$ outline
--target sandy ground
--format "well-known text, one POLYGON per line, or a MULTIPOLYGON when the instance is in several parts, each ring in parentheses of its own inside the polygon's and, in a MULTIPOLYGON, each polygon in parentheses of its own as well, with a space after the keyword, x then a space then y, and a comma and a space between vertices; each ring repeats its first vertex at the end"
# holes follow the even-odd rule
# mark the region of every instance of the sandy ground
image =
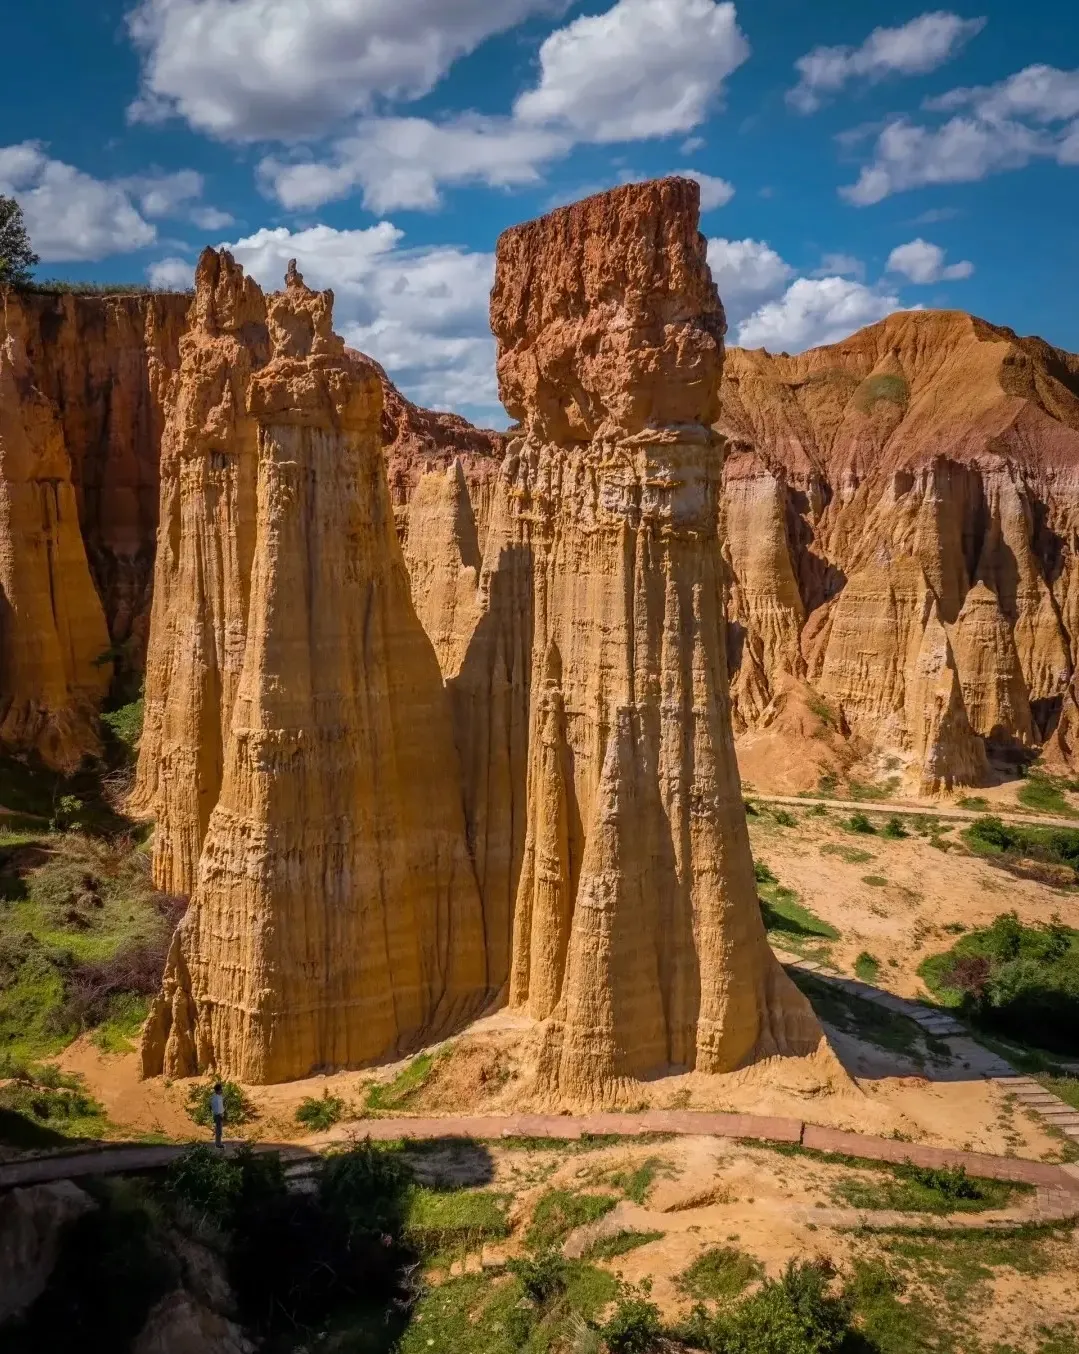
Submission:
MULTIPOLYGON (((611 1189, 611 1177, 650 1164, 656 1179, 643 1205, 624 1199, 605 1218, 572 1234, 564 1246, 566 1255, 583 1255, 591 1241, 627 1230, 661 1235, 611 1262, 607 1266, 629 1282, 652 1281, 652 1296, 667 1316, 685 1315, 695 1301, 679 1285, 680 1276, 701 1254, 717 1246, 737 1248, 755 1258, 769 1276, 777 1276, 791 1258, 827 1257, 842 1272, 849 1272, 856 1258, 872 1259, 887 1253, 887 1239, 857 1233, 852 1224, 828 1225, 825 1211, 848 1207, 834 1192, 840 1180, 880 1181, 880 1174, 710 1138, 686 1138, 649 1144, 622 1144, 580 1155, 561 1149, 525 1152, 494 1147, 474 1158, 473 1184, 512 1193, 515 1236, 501 1248, 491 1248, 488 1258, 520 1252, 525 1226, 538 1199, 550 1188, 579 1191, 611 1189)), ((1050 1272, 1033 1278, 1002 1267, 979 1293, 979 1336, 986 1345, 1005 1338, 1027 1348, 1042 1343, 1035 1335, 1040 1326, 1079 1319, 1079 1291, 1072 1277, 1079 1254, 1073 1234, 1065 1230, 1049 1244, 1050 1272)), ((1029 1207, 1033 1196, 1017 1196, 1011 1208, 1029 1207)), ((425 1157, 424 1169, 439 1168, 425 1157)))
MULTIPOLYGON (((956 849, 944 851, 932 846, 927 838, 915 835, 894 842, 879 835, 854 834, 840 826, 850 815, 831 809, 824 818, 796 809, 788 809, 798 821, 796 828, 781 827, 762 805, 761 813, 748 821, 755 859, 767 863, 781 883, 796 890, 805 906, 840 931, 841 939, 830 946, 833 966, 852 973, 854 961, 864 949, 882 963, 878 984, 904 997, 926 994, 916 970, 924 958, 951 948, 957 937, 954 927, 976 928, 990 924, 1000 914, 1014 910, 1025 924, 1047 922, 1056 914, 1068 925, 1079 928, 1079 893, 1016 877, 985 860, 956 849)), ((944 839, 959 839, 959 827, 942 834, 944 839)))
MULTIPOLYGON (((869 951, 881 964, 878 984, 902 996, 917 996, 924 990, 915 970, 923 958, 953 945, 957 928, 986 925, 1002 912, 1015 910, 1024 922, 1046 921, 1054 915, 1079 928, 1079 894, 1013 876, 977 857, 938 849, 916 834, 899 841, 848 832, 840 825, 848 815, 830 809, 824 817, 795 808, 795 827, 782 827, 765 809, 749 821, 753 851, 815 913, 842 933, 828 948, 832 965, 850 972, 859 953, 869 951)), ((640 1084, 640 1101, 622 1108, 689 1108, 781 1115, 835 1127, 981 1151, 1050 1159, 1060 1145, 978 1072, 978 1050, 970 1041, 954 1040, 950 1063, 927 1056, 914 1062, 829 1028, 830 1049, 811 1059, 777 1059, 729 1076, 680 1075, 640 1084)), ((534 1029, 527 1017, 504 1010, 477 1022, 460 1036, 431 1050, 435 1059, 431 1076, 396 1113, 493 1113, 552 1107, 531 1102, 528 1092, 534 1029)), ((200 1136, 184 1110, 189 1084, 140 1080, 136 1052, 108 1055, 83 1038, 65 1052, 60 1065, 82 1075, 120 1133, 200 1136)), ((362 1108, 372 1081, 391 1082, 406 1064, 402 1062, 371 1070, 316 1077, 280 1086, 246 1088, 258 1115, 245 1132, 264 1140, 314 1141, 296 1124, 295 1111, 304 1098, 328 1092, 343 1099, 362 1132, 362 1108)))

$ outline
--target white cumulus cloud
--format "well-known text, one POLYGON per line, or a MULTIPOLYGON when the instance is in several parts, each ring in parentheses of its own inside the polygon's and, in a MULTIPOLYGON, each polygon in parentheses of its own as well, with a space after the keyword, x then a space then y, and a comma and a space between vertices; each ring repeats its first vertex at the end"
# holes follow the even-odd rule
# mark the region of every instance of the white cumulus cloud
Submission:
POLYGON ((120 183, 98 180, 70 165, 50 158, 40 143, 26 142, 0 149, 0 194, 16 197, 22 208, 34 249, 45 262, 93 260, 147 246, 156 240, 156 229, 134 205, 129 190, 120 183))
POLYGON ((721 96, 724 79, 749 57, 750 48, 737 23, 734 3, 709 0, 620 0, 604 14, 581 17, 547 37, 541 48, 539 85, 518 97, 514 114, 520 122, 567 127, 582 140, 603 143, 688 132, 698 126, 721 96))
POLYGON ((43 262, 90 261, 147 247, 157 240, 156 220, 167 218, 189 220, 215 230, 232 223, 231 216, 199 202, 205 187, 202 175, 195 171, 156 172, 108 180, 100 180, 62 161, 51 158, 42 143, 29 141, 0 148, 0 194, 16 197, 22 207, 32 243, 43 262))
POLYGON ((728 204, 735 194, 735 189, 728 181, 693 169, 678 169, 673 172, 677 175, 695 180, 701 188, 700 203, 702 213, 717 209, 728 204))
POLYGON ((335 290, 335 328, 352 346, 378 360, 407 395, 427 407, 459 410, 480 421, 506 421, 496 395, 494 342, 489 330, 489 297, 494 275, 494 255, 447 246, 403 248, 404 233, 385 220, 366 230, 340 230, 323 225, 295 231, 282 227, 262 230, 225 246, 265 289, 280 289, 288 260, 295 257, 308 285, 335 290))
POLYGON ((865 278, 865 265, 861 260, 852 255, 837 252, 823 254, 820 266, 811 273, 813 277, 849 276, 861 280, 865 278))
POLYGON ((1064 166, 1079 163, 1079 71, 1068 72, 1045 66, 1031 66, 994 86, 958 89, 926 103, 927 112, 956 112, 955 116, 934 127, 904 117, 893 119, 878 134, 871 162, 864 166, 856 183, 840 189, 841 195, 856 206, 872 205, 895 193, 928 185, 979 181, 988 175, 1023 168, 1037 158, 1055 159, 1064 166))
POLYGON ((179 256, 169 256, 151 263, 146 270, 147 279, 152 287, 165 290, 176 290, 180 291, 190 289, 194 283, 194 263, 179 256))
POLYGON ((860 46, 819 46, 794 63, 800 75, 799 83, 787 93, 788 104, 806 115, 819 109, 826 98, 839 92, 849 82, 860 79, 872 84, 893 75, 910 76, 931 72, 953 58, 963 46, 985 26, 985 18, 963 19, 954 13, 937 11, 921 15, 899 27, 874 29, 860 46))
POLYGON ((708 262, 731 324, 735 324, 763 302, 782 293, 795 271, 778 253, 764 242, 751 239, 733 240, 713 237, 708 243, 708 262))
POLYGON ((152 121, 176 115, 197 130, 228 140, 284 140, 325 134, 347 117, 370 111, 379 98, 414 99, 429 93, 454 63, 488 38, 538 14, 561 14, 569 0, 340 0, 141 0, 128 18, 129 31, 142 57, 142 90, 129 115, 135 120, 152 121))
MULTIPOLYGON (((337 137, 326 152, 267 155, 259 166, 260 183, 287 209, 311 209, 361 190, 365 207, 378 213, 401 209, 434 210, 442 204, 442 187, 474 183, 511 188, 539 182, 547 166, 581 144, 660 137, 697 127, 720 98, 725 77, 748 57, 749 48, 737 25, 734 4, 712 0, 619 0, 606 13, 579 19, 552 33, 541 46, 539 83, 519 97, 510 116, 467 113, 438 120, 416 117, 366 116, 358 119, 350 133, 337 137)), ((702 184, 702 209, 710 210, 731 199, 733 187, 716 177, 686 170, 702 184)))
POLYGON ((766 303, 739 326, 737 333, 738 344, 748 347, 765 347, 775 351, 795 352, 840 341, 854 331, 883 318, 900 307, 900 297, 891 291, 868 287, 859 282, 839 277, 816 279, 798 278, 779 299, 766 303))
POLYGON ((842 276, 841 272, 865 272, 861 261, 841 254, 826 255, 824 262, 833 264, 833 274, 798 277, 795 269, 765 242, 751 239, 735 240, 715 238, 708 242, 708 261, 727 312, 734 342, 747 347, 765 346, 775 351, 795 351, 837 341, 859 328, 883 318, 901 306, 900 298, 891 286, 869 286, 859 279, 842 276))
POLYGON ((970 277, 974 271, 974 264, 966 260, 950 265, 945 264, 945 252, 942 248, 919 237, 892 250, 886 266, 888 272, 904 275, 912 282, 918 284, 931 284, 941 281, 962 280, 970 277))
POLYGON ((401 209, 433 209, 441 204, 440 186, 476 182, 503 187, 534 183, 540 179, 540 166, 570 149, 566 136, 540 128, 520 127, 509 120, 467 115, 441 125, 422 118, 377 118, 361 120, 354 134, 336 141, 330 161, 290 161, 268 156, 259 167, 260 180, 287 209, 312 208, 362 189, 364 205, 374 213, 401 209))

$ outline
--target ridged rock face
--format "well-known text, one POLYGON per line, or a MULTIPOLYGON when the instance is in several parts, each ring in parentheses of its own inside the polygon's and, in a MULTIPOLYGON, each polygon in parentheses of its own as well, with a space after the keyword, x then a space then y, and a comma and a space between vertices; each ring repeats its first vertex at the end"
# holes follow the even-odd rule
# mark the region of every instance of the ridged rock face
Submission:
POLYGON ((733 746, 726 674, 722 569, 717 523, 722 455, 709 427, 716 417, 725 323, 698 230, 698 188, 683 179, 619 189, 508 232, 499 240, 492 308, 502 400, 523 426, 502 474, 512 493, 512 538, 531 555, 533 591, 526 837, 514 922, 510 999, 541 1021, 540 1090, 565 1103, 611 1104, 631 1092, 633 1080, 670 1067, 726 1072, 767 1054, 813 1051, 822 1036, 808 1005, 786 978, 768 948, 759 912, 733 746))
POLYGON ((398 391, 379 364, 359 353, 354 358, 373 369, 381 382, 383 395, 382 433, 391 495, 399 536, 405 544, 411 522, 409 504, 424 475, 448 469, 457 461, 470 486, 471 510, 475 520, 478 547, 482 551, 506 441, 505 435, 491 430, 477 428, 458 415, 424 409, 412 403, 398 391))
POLYGON ((17 751, 36 751, 49 766, 66 771, 75 770, 85 753, 99 750, 95 709, 109 687, 112 667, 107 658, 109 639, 101 604, 93 586, 80 530, 69 456, 54 405, 35 384, 27 350, 28 324, 20 299, 3 292, 0 337, 0 742, 17 751))
POLYGON ((143 1035, 145 1072, 186 1075, 209 1066, 252 1082, 275 1082, 400 1052, 446 1032, 485 1001, 488 988, 479 897, 466 845, 450 713, 436 658, 410 603, 408 579, 397 540, 380 442, 381 386, 370 368, 353 360, 331 330, 332 293, 311 293, 291 270, 286 291, 266 299, 272 358, 249 380, 248 409, 257 426, 257 475, 253 559, 242 661, 228 732, 220 797, 210 819, 191 907, 174 940, 162 990, 143 1035))
POLYGON ((257 424, 247 407, 252 376, 270 357, 265 302, 258 287, 227 254, 206 250, 199 261, 189 329, 180 342, 181 366, 171 383, 161 450, 161 502, 149 651, 146 671, 144 724, 132 811, 155 818, 154 879, 168 893, 191 894, 208 821, 220 793, 230 722, 245 651, 256 520, 257 424))
POLYGON ((956 312, 898 313, 836 345, 791 357, 733 350, 728 354, 718 427, 731 442, 723 490, 736 642, 731 645, 736 728, 748 732, 761 727, 774 696, 792 679, 806 678, 864 745, 900 755, 909 785, 926 791, 982 782, 991 774, 986 752, 1001 765, 1022 761, 1041 745, 1059 761, 1072 764, 1071 733, 1057 726, 1071 718, 1079 623, 1079 358, 956 312))
POLYGON ((131 679, 143 667, 148 634, 159 498, 159 457, 169 381, 179 364, 179 340, 185 328, 191 297, 182 293, 110 296, 34 293, 21 297, 27 320, 27 346, 36 384, 55 405, 69 454, 84 544, 122 672, 131 679))

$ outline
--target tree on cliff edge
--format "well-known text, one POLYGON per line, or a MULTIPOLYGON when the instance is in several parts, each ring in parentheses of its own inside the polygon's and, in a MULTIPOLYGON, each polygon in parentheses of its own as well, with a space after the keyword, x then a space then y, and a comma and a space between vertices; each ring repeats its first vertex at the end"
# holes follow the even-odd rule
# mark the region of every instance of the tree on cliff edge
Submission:
POLYGON ((10 286, 24 284, 30 280, 30 269, 39 262, 38 256, 33 252, 21 207, 15 199, 0 195, 0 285, 10 286))

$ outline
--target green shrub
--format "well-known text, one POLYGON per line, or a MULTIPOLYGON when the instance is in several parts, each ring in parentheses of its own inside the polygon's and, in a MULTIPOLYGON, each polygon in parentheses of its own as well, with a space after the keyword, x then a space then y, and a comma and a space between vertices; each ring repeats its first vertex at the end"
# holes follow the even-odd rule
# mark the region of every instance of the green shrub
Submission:
POLYGON ((403 1229, 408 1210, 412 1175, 398 1152, 365 1140, 346 1149, 329 1153, 323 1157, 317 1172, 317 1195, 326 1212, 331 1216, 341 1220, 350 1234, 399 1234, 403 1229))
MULTIPOLYGON (((254 1106, 236 1082, 228 1080, 222 1083, 226 1125, 233 1127, 249 1122, 255 1117, 254 1106)), ((208 1128, 214 1126, 210 1103, 215 1083, 211 1081, 200 1085, 192 1086, 189 1090, 186 1107, 188 1115, 196 1125, 208 1128)))
POLYGON ((626 1285, 621 1292, 613 1312, 599 1330, 611 1354, 647 1354, 654 1349, 656 1342, 663 1332, 659 1309, 648 1297, 649 1287, 634 1288, 626 1285))
POLYGON ((1058 1053, 1079 1053, 1079 933, 1054 918, 1047 924, 1025 927, 1013 912, 998 917, 990 927, 965 933, 949 952, 926 959, 918 970, 930 991, 952 1006, 959 1006, 967 1019, 985 1028, 1058 1053))
POLYGON ((808 1262, 791 1260, 779 1280, 766 1280, 759 1290, 732 1309, 723 1309, 711 1317, 701 1308, 696 1309, 686 1331, 690 1340, 714 1354, 832 1354, 853 1338, 851 1301, 847 1295, 834 1296, 828 1291, 835 1271, 827 1261, 808 1262))
POLYGON ((759 816, 759 811, 753 801, 745 800, 743 802, 745 812, 747 816, 759 816))
POLYGON ((268 1200, 282 1195, 286 1189, 284 1169, 280 1156, 274 1152, 256 1153, 249 1144, 242 1145, 236 1153, 227 1157, 210 1145, 197 1143, 185 1149, 169 1168, 165 1185, 173 1195, 226 1228, 234 1227, 242 1215, 256 1211, 268 1200))
POLYGON ((991 858, 1002 858, 1003 862, 1025 859, 1069 867, 1075 880, 1079 880, 1079 830, 1060 827, 1053 828, 1006 824, 999 817, 987 816, 975 821, 962 835, 972 852, 991 858))
POLYGON ((772 810, 772 817, 777 824, 784 827, 796 827, 798 822, 794 814, 782 808, 777 808, 772 810))
POLYGON ((765 862, 754 861, 754 875, 757 883, 778 883, 777 877, 765 862))
POLYGON ((138 700, 112 711, 103 712, 101 716, 102 723, 109 729, 123 750, 125 759, 134 762, 141 736, 144 717, 144 700, 141 696, 138 700))
POLYGON ((346 1108, 345 1102, 341 1098, 330 1095, 329 1090, 324 1090, 321 1097, 306 1097, 296 1109, 295 1118, 298 1123, 314 1132, 326 1131, 335 1126, 344 1116, 346 1108))
POLYGON ((508 1270, 517 1276, 528 1299, 541 1308, 566 1290, 568 1281, 569 1267, 565 1259, 555 1250, 549 1248, 536 1257, 511 1260, 507 1266, 508 1270))
POLYGON ((848 831, 861 834, 875 834, 876 830, 869 818, 864 812, 855 812, 850 816, 845 825, 848 831))
POLYGON ((905 827, 901 818, 897 816, 892 816, 888 821, 882 830, 882 835, 886 838, 897 840, 908 838, 909 834, 905 827))
POLYGON ((855 960, 854 967, 855 976, 864 983, 874 984, 879 976, 880 970, 880 961, 868 951, 862 951, 855 960))

